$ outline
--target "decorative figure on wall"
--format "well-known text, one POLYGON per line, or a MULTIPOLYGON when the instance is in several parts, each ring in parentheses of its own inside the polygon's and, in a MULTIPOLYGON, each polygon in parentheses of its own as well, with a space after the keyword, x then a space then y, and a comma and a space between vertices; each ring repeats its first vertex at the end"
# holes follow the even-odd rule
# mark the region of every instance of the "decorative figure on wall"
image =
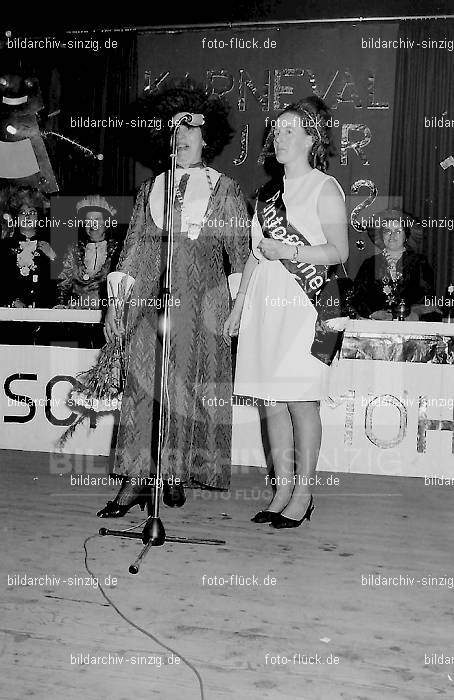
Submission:
POLYGON ((42 136, 38 122, 37 115, 44 108, 37 78, 17 75, 2 75, 0 79, 0 178, 14 183, 37 187, 43 191, 49 193, 58 191, 58 187, 42 136))
MULTIPOLYGON (((21 185, 37 188, 46 193, 54 193, 60 190, 49 157, 43 137, 53 136, 70 144, 87 156, 102 160, 102 154, 96 154, 90 149, 55 131, 41 129, 39 113, 45 111, 38 80, 37 78, 11 74, 0 76, 0 184, 17 186, 21 185)), ((47 122, 61 111, 58 110, 46 115, 47 122)))

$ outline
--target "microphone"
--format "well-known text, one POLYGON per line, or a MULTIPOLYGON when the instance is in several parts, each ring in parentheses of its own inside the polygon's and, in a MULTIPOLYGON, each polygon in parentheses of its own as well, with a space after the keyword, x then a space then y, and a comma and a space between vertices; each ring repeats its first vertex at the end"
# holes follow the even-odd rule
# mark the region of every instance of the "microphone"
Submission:
POLYGON ((191 126, 195 127, 199 127, 205 124, 205 119, 203 114, 186 113, 180 117, 174 122, 174 126, 178 126, 182 123, 185 123, 191 126))

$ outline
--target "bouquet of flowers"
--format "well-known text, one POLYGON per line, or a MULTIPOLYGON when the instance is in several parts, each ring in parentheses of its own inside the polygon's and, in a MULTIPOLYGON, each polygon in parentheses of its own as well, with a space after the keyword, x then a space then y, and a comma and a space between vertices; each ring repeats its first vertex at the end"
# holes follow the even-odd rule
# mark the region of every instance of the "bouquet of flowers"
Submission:
MULTIPOLYGON (((98 359, 95 365, 87 371, 77 375, 77 385, 70 391, 65 404, 72 410, 80 414, 76 421, 64 432, 57 442, 57 446, 60 450, 74 433, 78 426, 88 421, 91 427, 96 428, 97 418, 100 414, 111 413, 121 409, 122 396, 126 377, 126 371, 124 347, 123 339, 115 335, 112 341, 107 342, 100 351, 98 359)), ((124 278, 119 286, 117 297, 113 296, 116 325, 121 324, 123 318, 126 296, 126 288, 124 278)))

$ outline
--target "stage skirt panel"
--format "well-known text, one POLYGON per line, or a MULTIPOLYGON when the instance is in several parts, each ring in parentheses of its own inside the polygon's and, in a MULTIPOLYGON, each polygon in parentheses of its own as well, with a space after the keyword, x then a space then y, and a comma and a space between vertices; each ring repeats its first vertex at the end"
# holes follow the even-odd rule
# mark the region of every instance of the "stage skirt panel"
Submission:
MULTIPOLYGON (((187 486, 225 489, 229 487, 231 467, 232 381, 231 352, 222 337, 223 325, 229 313, 229 292, 223 264, 223 249, 228 253, 232 272, 241 272, 249 254, 249 236, 245 204, 238 185, 222 174, 211 198, 206 220, 198 238, 192 241, 184 234, 175 234, 170 315, 170 352, 168 393, 169 405, 165 412, 166 438, 162 456, 163 477, 176 476, 187 486)), ((154 402, 160 393, 155 378, 156 359, 161 355, 157 351, 159 310, 156 306, 161 268, 162 231, 154 224, 147 205, 151 184, 144 185, 140 191, 124 248, 117 270, 131 275, 135 279, 128 311, 126 337, 127 379, 123 397, 113 472, 118 474, 147 476, 156 470, 150 456, 154 402)))

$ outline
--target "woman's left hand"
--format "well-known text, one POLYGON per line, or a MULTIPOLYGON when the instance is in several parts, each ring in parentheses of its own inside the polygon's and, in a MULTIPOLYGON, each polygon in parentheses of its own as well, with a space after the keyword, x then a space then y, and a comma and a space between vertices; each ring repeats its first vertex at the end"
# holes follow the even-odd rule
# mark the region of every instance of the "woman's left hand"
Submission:
POLYGON ((51 261, 55 260, 57 256, 55 252, 48 242, 40 240, 37 244, 37 249, 44 253, 51 261))
POLYGON ((293 247, 279 241, 272 239, 264 238, 259 242, 258 248, 265 258, 269 260, 289 259, 292 257, 291 253, 293 253, 293 247))

